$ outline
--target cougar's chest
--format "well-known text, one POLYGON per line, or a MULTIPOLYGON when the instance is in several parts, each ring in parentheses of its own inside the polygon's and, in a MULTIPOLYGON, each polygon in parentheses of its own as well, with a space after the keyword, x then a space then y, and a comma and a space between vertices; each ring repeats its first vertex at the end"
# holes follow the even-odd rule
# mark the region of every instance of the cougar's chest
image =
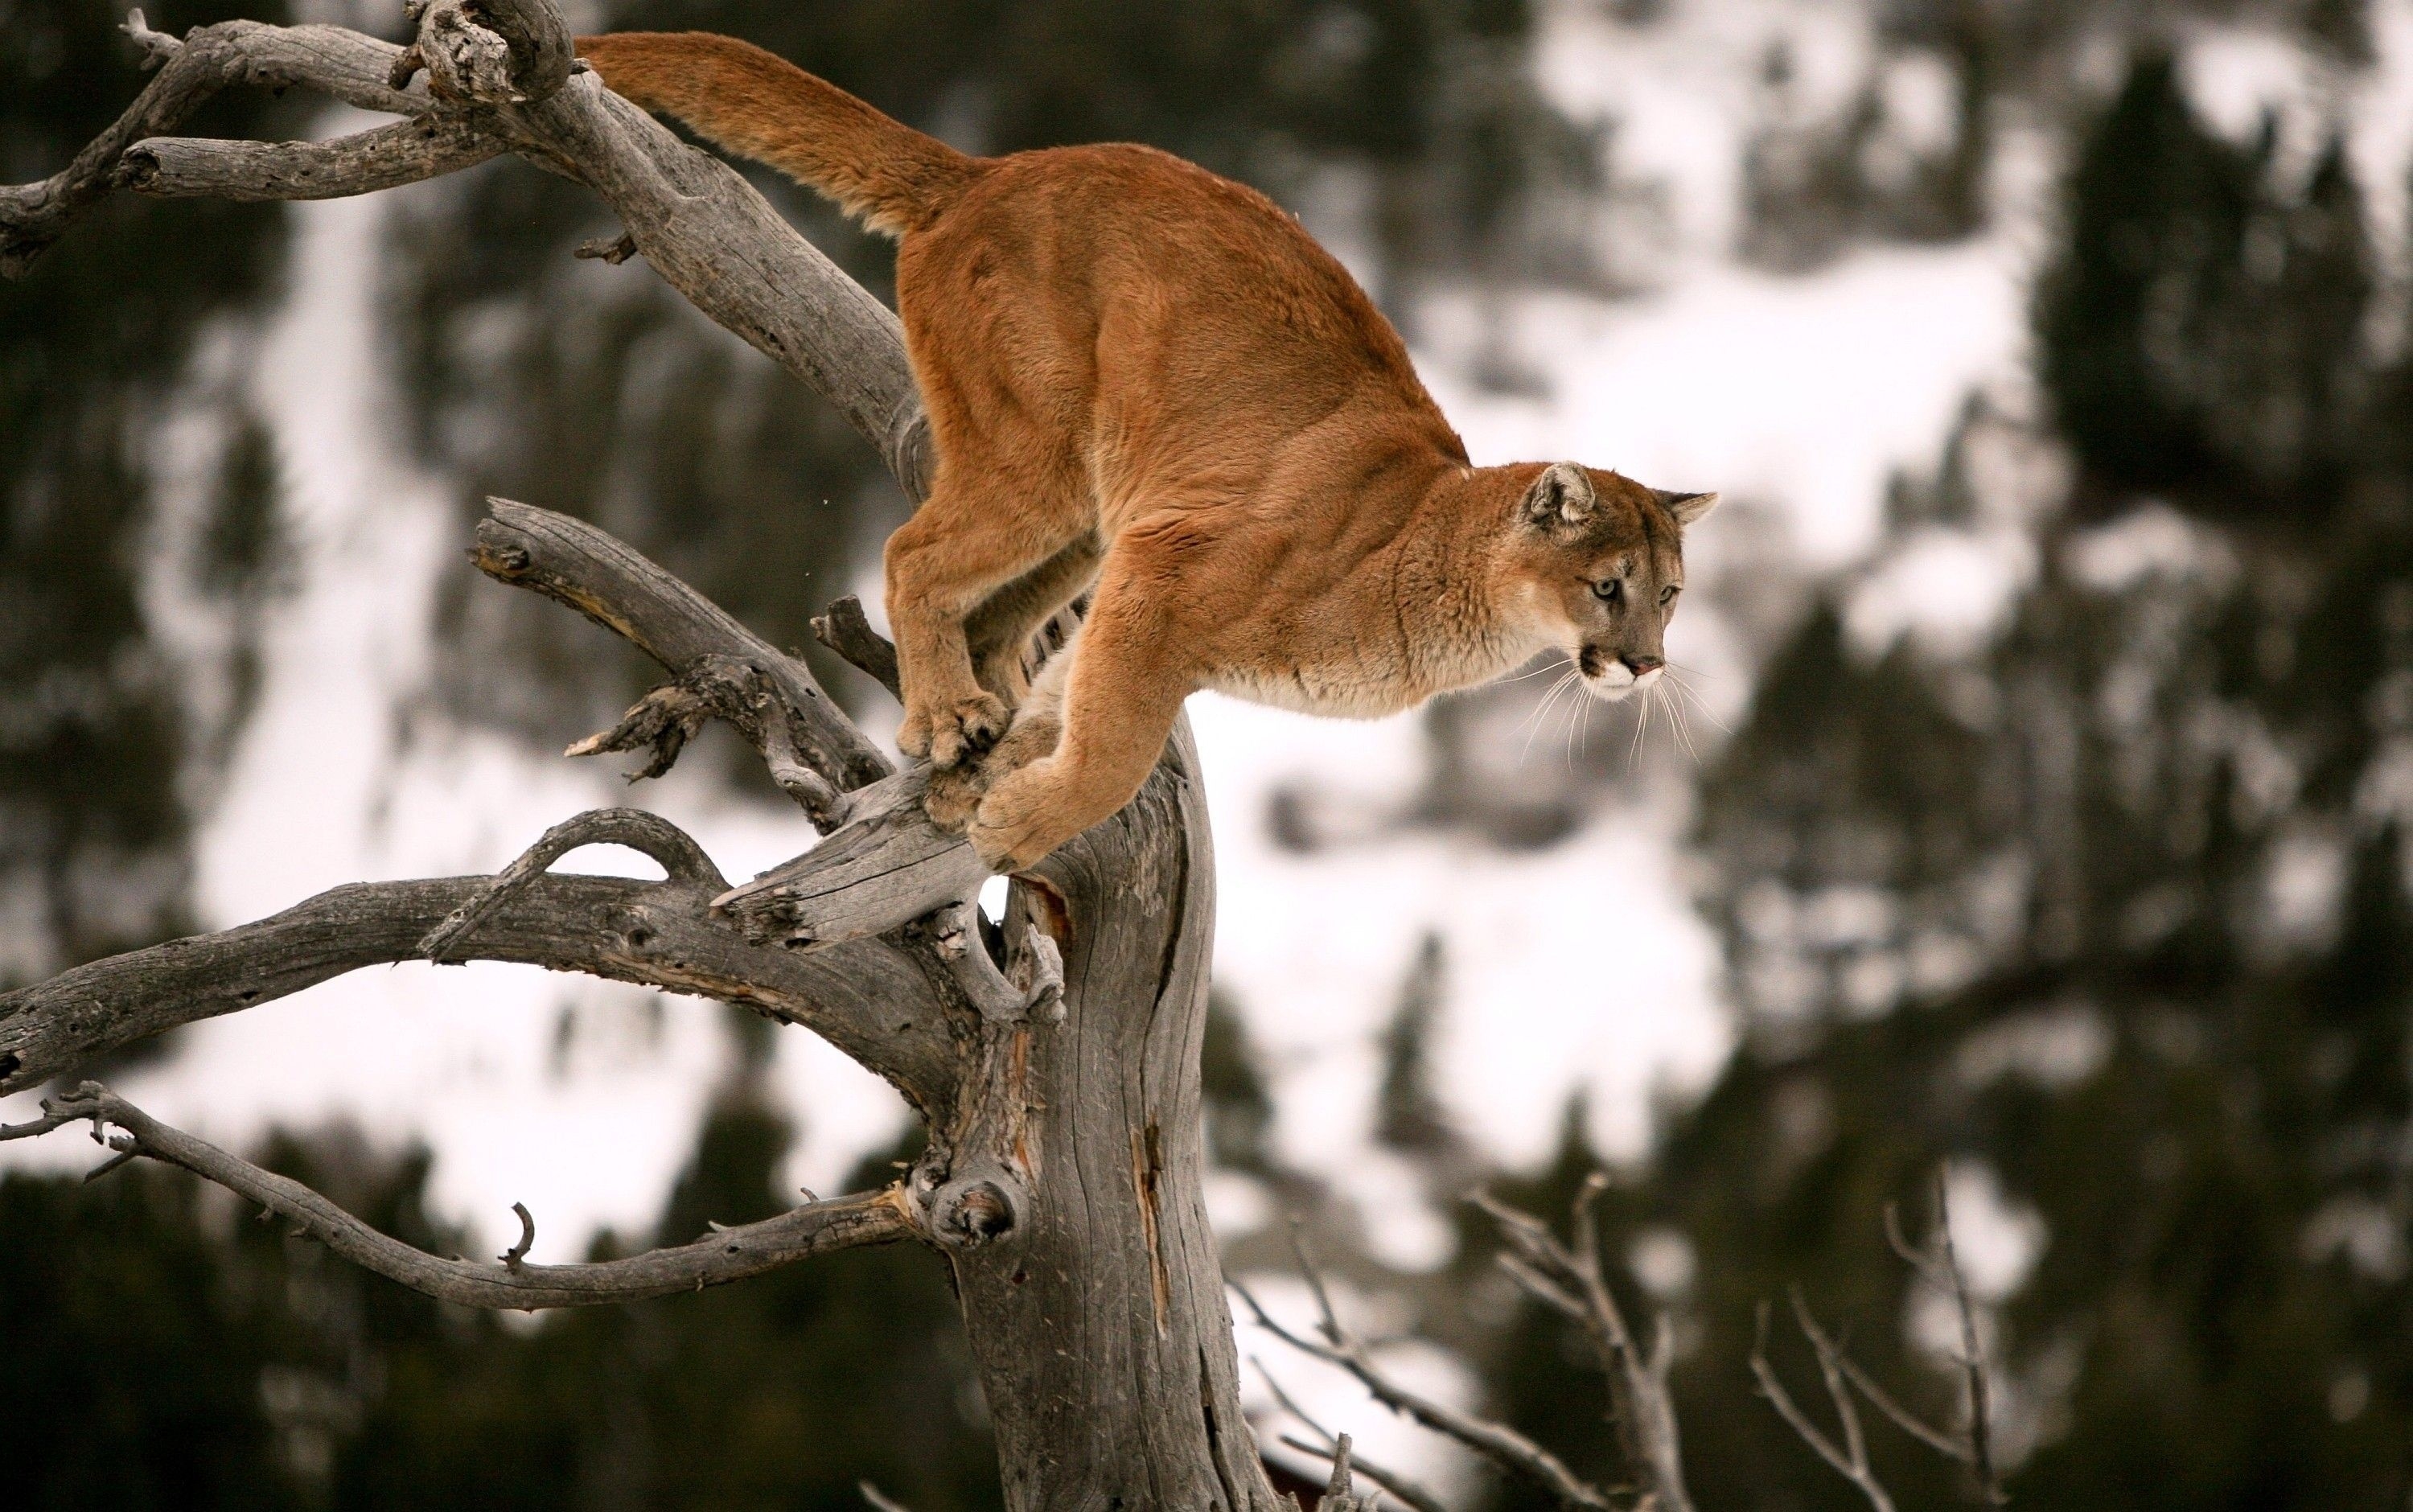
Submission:
POLYGON ((1376 719, 1412 708, 1437 693, 1483 681, 1503 668, 1500 654, 1490 646, 1460 645, 1454 637, 1440 637, 1432 644, 1413 638, 1403 646, 1395 637, 1363 638, 1304 656, 1288 656, 1277 660, 1250 660, 1210 669, 1204 683, 1218 691, 1252 702, 1328 718, 1376 719))
POLYGON ((1425 693, 1395 671, 1357 663, 1319 660, 1284 665, 1236 666, 1209 669, 1204 684, 1214 690, 1251 702, 1328 718, 1374 719, 1396 713, 1421 702, 1425 693))

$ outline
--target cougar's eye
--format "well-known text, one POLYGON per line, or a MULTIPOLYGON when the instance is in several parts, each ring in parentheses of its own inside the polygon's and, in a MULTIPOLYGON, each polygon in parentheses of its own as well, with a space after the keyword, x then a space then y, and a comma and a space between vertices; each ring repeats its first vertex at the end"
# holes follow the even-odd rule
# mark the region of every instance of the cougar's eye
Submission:
POLYGON ((1680 585, 1670 585, 1663 588, 1658 600, 1662 605, 1671 604, 1681 590, 1680 585))
POLYGON ((1592 584, 1591 590, 1595 597, 1606 602, 1614 602, 1620 600, 1623 592, 1621 580, 1613 578, 1600 581, 1592 584))

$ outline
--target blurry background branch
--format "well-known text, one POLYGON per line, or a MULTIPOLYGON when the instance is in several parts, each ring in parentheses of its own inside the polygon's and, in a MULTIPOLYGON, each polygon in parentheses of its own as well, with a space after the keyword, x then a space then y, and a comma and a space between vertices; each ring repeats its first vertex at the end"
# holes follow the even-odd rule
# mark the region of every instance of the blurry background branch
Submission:
MULTIPOLYGON (((1495 1261, 1527 1296, 1582 1327, 1611 1394, 1608 1414, 1629 1484, 1607 1490, 1576 1475, 1557 1456, 1503 1422, 1446 1407, 1396 1383, 1373 1361, 1365 1344, 1340 1326, 1326 1282, 1295 1236, 1295 1253, 1318 1312, 1316 1339, 1279 1322, 1244 1286, 1234 1285, 1261 1326, 1291 1348, 1347 1371, 1382 1404, 1485 1457, 1569 1507, 1608 1508, 1622 1495, 1634 1512, 1689 1512, 1694 1505, 1685 1490, 1677 1405, 1669 1385, 1675 1347, 1671 1324, 1663 1315, 1647 1356, 1636 1344, 1609 1284, 1595 1210, 1609 1182, 1596 1170, 1578 1183, 1570 1216, 1571 1243, 1532 1215, 1483 1193, 1471 1200, 1497 1222, 1508 1246, 1495 1261)), ((1797 1402, 1768 1358, 1768 1308, 1758 1309, 1751 1377, 1788 1428, 1860 1493, 1873 1512, 1895 1512, 1896 1505, 1873 1465, 1853 1392, 1858 1392, 1912 1437, 1971 1469, 1975 1489, 1990 1505, 2006 1502, 1991 1459, 1986 1363, 1966 1281, 1960 1268, 1938 1172, 1935 1237, 1928 1247, 1911 1246, 1889 1213, 1887 1237, 1926 1284, 1955 1303, 1962 1344, 1952 1364, 1964 1382, 1967 1419, 1951 1431, 1927 1425, 1866 1373, 1813 1316, 1797 1286, 1790 1295, 1794 1314, 1813 1356, 1838 1423, 1835 1434, 1819 1427, 1797 1402)), ((1339 1438, 1265 1372, 1279 1407, 1317 1434, 1315 1442, 1284 1435, 1283 1445, 1337 1463, 1339 1438)), ((1420 1512, 1434 1512, 1441 1500, 1416 1484, 1369 1472, 1369 1476, 1420 1512)))

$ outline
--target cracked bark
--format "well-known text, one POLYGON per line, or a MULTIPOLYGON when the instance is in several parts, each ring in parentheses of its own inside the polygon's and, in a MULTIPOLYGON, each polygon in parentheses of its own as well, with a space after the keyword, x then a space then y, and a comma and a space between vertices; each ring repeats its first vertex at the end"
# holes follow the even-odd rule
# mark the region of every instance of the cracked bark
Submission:
MULTIPOLYGON (((1133 804, 1013 883, 1000 961, 966 913, 984 873, 969 847, 922 815, 919 771, 900 771, 840 711, 804 667, 607 533, 542 509, 496 500, 472 556, 489 576, 558 600, 651 653, 671 674, 665 688, 581 750, 644 750, 662 768, 705 718, 735 725, 826 839, 766 878, 732 890, 688 838, 649 816, 603 809, 559 827, 502 875, 343 886, 259 923, 90 964, 0 998, 0 1092, 49 1083, 104 1052, 184 1023, 244 1009, 368 965, 427 958, 514 960, 739 1003, 817 1032, 898 1088, 929 1123, 929 1151, 896 1190, 800 1208, 738 1240, 745 1265, 781 1263, 838 1244, 915 1238, 948 1256, 998 1437, 1009 1507, 1277 1507, 1244 1416, 1218 1253, 1204 1213, 1200 1084, 1215 876, 1195 753, 1185 723, 1133 804), (665 865, 661 882, 556 874, 546 868, 580 836, 638 846, 665 865)), ((692 303, 835 403, 917 499, 932 457, 897 319, 790 228, 740 177, 575 69, 551 0, 425 0, 408 50, 334 27, 223 22, 174 38, 128 23, 159 71, 126 114, 48 181, 0 190, 0 274, 20 274, 111 192, 280 200, 372 192, 509 154, 590 186, 620 218, 633 251, 692 303), (211 143, 167 135, 215 90, 241 84, 303 87, 407 121, 322 144, 211 143)), ((20 1138, 84 1118, 117 1130, 119 1156, 164 1159, 231 1186, 384 1274, 476 1306, 553 1306, 733 1278, 729 1236, 619 1263, 619 1272, 418 1257, 304 1191, 267 1187, 237 1161, 88 1086, 53 1097, 52 1118, 6 1133, 20 1138)), ((822 636, 876 675, 895 663, 854 606, 836 605, 822 636)))

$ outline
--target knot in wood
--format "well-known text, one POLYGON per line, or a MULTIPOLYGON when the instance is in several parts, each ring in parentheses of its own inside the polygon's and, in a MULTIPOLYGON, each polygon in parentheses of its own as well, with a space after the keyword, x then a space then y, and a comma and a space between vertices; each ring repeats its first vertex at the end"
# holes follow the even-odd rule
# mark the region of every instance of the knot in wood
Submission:
POLYGON ((931 1197, 928 1209, 930 1233, 942 1245, 951 1248, 971 1249, 1007 1238, 1020 1224, 1019 1201, 1009 1183, 983 1178, 947 1183, 931 1197))

